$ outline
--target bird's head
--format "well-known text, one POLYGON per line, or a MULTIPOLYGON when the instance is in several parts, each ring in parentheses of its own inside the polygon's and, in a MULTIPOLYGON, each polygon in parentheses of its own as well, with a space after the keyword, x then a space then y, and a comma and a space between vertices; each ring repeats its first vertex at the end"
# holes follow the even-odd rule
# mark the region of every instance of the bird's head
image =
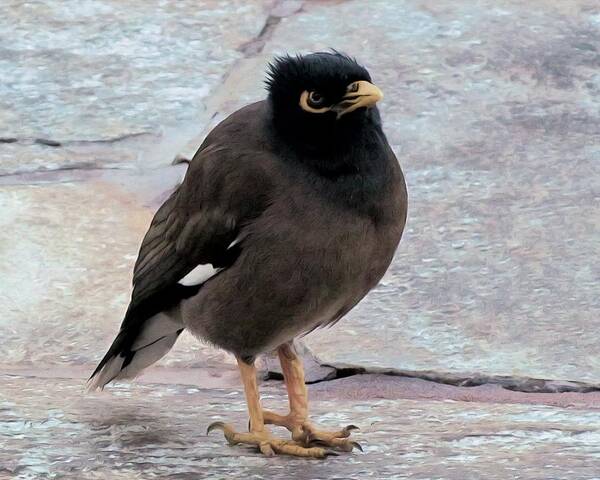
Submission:
POLYGON ((334 51, 315 53, 303 56, 289 56, 277 57, 270 65, 267 82, 274 123, 276 128, 291 141, 306 148, 325 151, 335 148, 360 136, 361 130, 369 123, 379 125, 379 116, 375 105, 383 96, 381 90, 371 83, 371 78, 367 70, 350 57, 334 51))

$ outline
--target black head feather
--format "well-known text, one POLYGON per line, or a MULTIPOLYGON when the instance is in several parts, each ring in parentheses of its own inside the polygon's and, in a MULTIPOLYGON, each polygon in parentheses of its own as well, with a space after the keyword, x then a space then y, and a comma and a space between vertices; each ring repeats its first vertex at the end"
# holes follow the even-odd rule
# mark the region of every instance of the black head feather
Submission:
POLYGON ((327 154, 351 143, 351 139, 360 134, 361 124, 372 123, 379 125, 379 116, 376 108, 361 108, 349 114, 340 117, 333 111, 318 114, 305 111, 300 107, 299 100, 303 91, 316 91, 321 97, 324 105, 337 104, 347 92, 348 84, 362 80, 371 82, 371 78, 367 70, 350 57, 336 51, 293 56, 288 55, 275 58, 269 67, 267 84, 275 129, 284 136, 288 142, 301 149, 327 154))
POLYGON ((299 55, 293 56, 287 55, 275 58, 269 66, 267 82, 270 97, 274 103, 289 99, 294 100, 297 106, 299 96, 303 90, 317 90, 332 102, 338 102, 346 92, 346 88, 349 83, 360 80, 371 81, 371 77, 365 68, 358 64, 355 59, 333 50, 333 52, 319 52, 303 56, 299 55))

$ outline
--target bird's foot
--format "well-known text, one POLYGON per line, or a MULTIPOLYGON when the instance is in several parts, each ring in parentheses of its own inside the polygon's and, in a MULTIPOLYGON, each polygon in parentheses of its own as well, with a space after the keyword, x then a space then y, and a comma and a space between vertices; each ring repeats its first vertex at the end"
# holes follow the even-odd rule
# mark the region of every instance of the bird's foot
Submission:
POLYGON ((272 412, 263 410, 263 415, 265 424, 271 424, 283 426, 289 430, 292 434, 292 439, 299 444, 308 447, 318 446, 328 448, 334 448, 343 451, 350 452, 355 448, 363 452, 362 446, 357 442, 348 439, 353 431, 360 429, 354 425, 349 425, 337 431, 327 431, 318 429, 308 421, 303 420, 299 420, 290 415, 283 416, 272 412))
POLYGON ((324 458, 331 455, 338 455, 336 453, 320 446, 306 446, 294 440, 285 440, 276 438, 267 430, 244 433, 239 433, 231 426, 222 422, 214 422, 207 428, 207 434, 216 429, 222 430, 226 439, 230 445, 243 444, 256 446, 264 456, 273 456, 276 454, 282 454, 301 457, 320 458, 324 458))

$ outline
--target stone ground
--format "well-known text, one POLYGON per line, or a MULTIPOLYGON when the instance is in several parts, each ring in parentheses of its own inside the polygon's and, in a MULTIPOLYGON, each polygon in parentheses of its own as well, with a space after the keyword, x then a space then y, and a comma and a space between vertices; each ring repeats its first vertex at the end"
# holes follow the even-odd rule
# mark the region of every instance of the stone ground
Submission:
MULTIPOLYGON (((520 2, 516 0, 368 0, 244 0, 24 2, 7 0, 0 7, 0 375, 0 478, 445 478, 451 479, 490 478, 600 478, 600 367, 596 334, 600 308, 600 115, 600 5, 594 0, 520 2), (112 387, 102 394, 82 396, 84 380, 111 342, 128 300, 132 264, 152 213, 180 179, 186 166, 170 164, 176 155, 190 157, 210 127, 241 105, 264 96, 263 71, 274 54, 312 51, 332 47, 351 53, 367 66, 387 97, 381 104, 386 130, 406 174, 411 202, 407 229, 395 261, 379 286, 341 323, 304 339, 310 378, 315 418, 328 426, 357 422, 365 451, 320 462, 262 458, 247 448, 227 448, 218 433, 205 437, 205 426, 220 417, 245 425, 243 398, 231 357, 186 337, 137 384, 112 387)), ((284 397, 276 372, 263 385, 267 402, 284 407, 284 397)), ((266 358, 262 371, 277 372, 276 363, 266 358)))

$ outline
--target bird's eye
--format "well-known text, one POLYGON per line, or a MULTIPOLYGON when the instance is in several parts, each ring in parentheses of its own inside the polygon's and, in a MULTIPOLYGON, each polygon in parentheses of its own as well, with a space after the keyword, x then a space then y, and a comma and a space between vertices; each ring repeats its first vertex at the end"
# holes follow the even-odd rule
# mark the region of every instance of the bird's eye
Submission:
POLYGON ((315 91, 311 91, 308 96, 308 105, 314 108, 317 108, 323 106, 325 99, 321 94, 315 91))
POLYGON ((354 93, 358 91, 359 89, 359 83, 357 82, 355 82, 351 84, 350 85, 348 88, 348 92, 350 93, 354 93))
POLYGON ((330 111, 332 107, 327 105, 327 101, 325 97, 318 92, 314 91, 308 91, 306 90, 301 93, 299 104, 301 108, 305 111, 309 113, 324 113, 330 111))

